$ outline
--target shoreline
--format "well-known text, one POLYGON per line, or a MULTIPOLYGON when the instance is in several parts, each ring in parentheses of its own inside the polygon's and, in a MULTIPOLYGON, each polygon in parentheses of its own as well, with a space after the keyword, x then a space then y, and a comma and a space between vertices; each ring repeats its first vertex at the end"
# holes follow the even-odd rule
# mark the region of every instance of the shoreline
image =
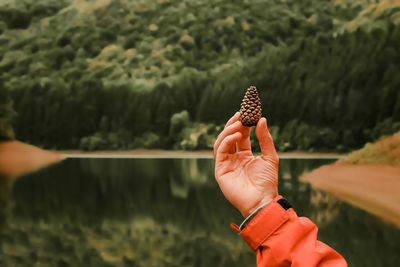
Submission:
MULTIPOLYGON (((370 165, 347 164, 339 162, 323 166, 301 176, 300 180, 311 184, 313 188, 323 190, 350 204, 382 218, 386 221, 400 226, 400 196, 397 192, 400 188, 400 166, 370 165)), ((212 150, 202 151, 184 151, 150 150, 142 149, 119 151, 96 151, 90 152, 74 150, 49 151, 17 141, 0 142, 0 178, 14 178, 69 158, 160 158, 167 159, 192 158, 213 159, 213 154, 212 150)), ((345 155, 336 153, 308 152, 293 151, 278 153, 280 159, 344 159, 345 155)))
MULTIPOLYGON (((107 150, 103 151, 91 151, 71 150, 67 150, 53 151, 59 153, 66 158, 192 158, 213 159, 213 151, 211 150, 192 151, 172 150, 154 150, 140 149, 131 150, 111 151, 107 150)), ((346 155, 336 153, 314 152, 309 152, 294 151, 290 152, 282 152, 278 153, 280 159, 339 159, 344 157, 346 155)), ((259 153, 255 153, 255 155, 259 155, 259 153)))

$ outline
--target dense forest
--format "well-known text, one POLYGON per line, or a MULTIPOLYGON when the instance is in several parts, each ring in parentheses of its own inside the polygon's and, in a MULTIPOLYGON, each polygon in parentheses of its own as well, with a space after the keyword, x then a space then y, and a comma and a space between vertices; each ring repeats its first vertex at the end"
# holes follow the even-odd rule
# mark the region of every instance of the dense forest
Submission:
POLYGON ((397 1, 267 0, 181 0, 21 0, 1 2, 0 7, 0 136, 4 140, 13 136, 10 126, 11 119, 16 138, 46 148, 64 149, 77 148, 90 150, 103 149, 159 148, 170 149, 210 149, 224 123, 238 108, 248 85, 257 85, 263 107, 263 114, 268 119, 278 150, 316 150, 345 151, 360 147, 365 143, 400 130, 400 6, 397 1))
POLYGON ((11 100, 9 96, 5 90, 0 90, 0 141, 4 141, 11 140, 14 138, 14 134, 11 125, 11 121, 15 113, 12 108, 12 104, 11 100))

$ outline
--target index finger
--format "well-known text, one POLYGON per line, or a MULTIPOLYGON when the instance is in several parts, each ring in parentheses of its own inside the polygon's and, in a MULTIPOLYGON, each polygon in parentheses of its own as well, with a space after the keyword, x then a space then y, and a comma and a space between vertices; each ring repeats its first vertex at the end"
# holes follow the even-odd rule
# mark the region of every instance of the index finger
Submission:
MULTIPOLYGON (((240 130, 241 126, 241 123, 237 121, 232 124, 228 126, 220 133, 215 142, 214 147, 214 156, 216 156, 217 151, 223 140, 228 136, 240 130)), ((235 151, 235 147, 233 147, 231 151, 231 153, 234 153, 235 151)))
POLYGON ((231 149, 236 143, 238 141, 242 138, 242 134, 239 132, 235 132, 234 134, 230 135, 225 138, 224 139, 221 144, 218 148, 216 155, 216 162, 220 162, 226 159, 231 151, 231 149))
MULTIPOLYGON (((236 112, 228 121, 225 126, 223 131, 218 135, 217 139, 214 144, 214 157, 216 157, 216 154, 219 146, 222 141, 226 136, 224 135, 223 134, 225 130, 226 129, 233 124, 238 121, 240 116, 240 112, 236 112)), ((232 134, 232 133, 237 130, 229 130, 227 135, 232 134)), ((231 152, 233 153, 234 151, 234 147, 231 152)))

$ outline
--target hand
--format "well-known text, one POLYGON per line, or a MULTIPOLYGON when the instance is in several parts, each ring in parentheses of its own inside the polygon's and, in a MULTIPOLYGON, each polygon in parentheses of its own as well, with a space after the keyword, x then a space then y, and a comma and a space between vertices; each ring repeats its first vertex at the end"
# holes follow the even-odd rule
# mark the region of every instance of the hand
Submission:
POLYGON ((277 184, 278 186, 278 171, 279 159, 273 143, 272 138, 267 127, 267 123, 265 118, 261 118, 258 122, 256 128, 256 135, 259 142, 262 154, 261 156, 254 157, 251 150, 250 137, 250 127, 243 126, 239 119, 240 115, 238 111, 227 123, 224 129, 220 134, 217 139, 214 146, 215 168, 215 176, 221 190, 229 202, 239 210, 244 217, 248 216, 256 209, 260 206, 269 202, 278 195, 277 184))

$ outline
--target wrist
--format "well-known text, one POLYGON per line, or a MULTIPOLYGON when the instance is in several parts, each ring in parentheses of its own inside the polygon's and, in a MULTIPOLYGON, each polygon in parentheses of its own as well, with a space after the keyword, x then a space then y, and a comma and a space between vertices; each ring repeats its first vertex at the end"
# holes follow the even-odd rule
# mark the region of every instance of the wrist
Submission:
POLYGON ((240 212, 244 218, 247 218, 256 211, 263 207, 273 200, 278 194, 276 191, 276 194, 272 195, 264 196, 264 197, 249 208, 240 212))

